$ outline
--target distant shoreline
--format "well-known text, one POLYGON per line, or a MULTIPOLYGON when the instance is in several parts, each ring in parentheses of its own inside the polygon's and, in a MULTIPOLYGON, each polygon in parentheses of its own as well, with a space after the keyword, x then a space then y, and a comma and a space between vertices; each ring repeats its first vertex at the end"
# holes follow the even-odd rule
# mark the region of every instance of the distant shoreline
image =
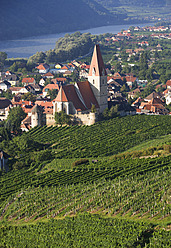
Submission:
POLYGON ((149 25, 153 25, 155 24, 150 22, 146 23, 137 23, 133 24, 131 23, 118 25, 118 24, 114 25, 95 27, 97 28, 92 28, 84 30, 76 30, 72 32, 68 32, 52 34, 43 35, 39 36, 35 36, 13 40, 0 41, 0 51, 2 52, 6 52, 8 56, 8 58, 28 58, 37 52, 43 51, 44 52, 51 49, 54 49, 56 41, 61 37, 62 37, 66 34, 70 34, 78 31, 82 33, 90 33, 96 35, 98 35, 106 33, 111 33, 115 34, 121 31, 121 29, 127 29, 131 26, 139 26, 141 27, 149 25))

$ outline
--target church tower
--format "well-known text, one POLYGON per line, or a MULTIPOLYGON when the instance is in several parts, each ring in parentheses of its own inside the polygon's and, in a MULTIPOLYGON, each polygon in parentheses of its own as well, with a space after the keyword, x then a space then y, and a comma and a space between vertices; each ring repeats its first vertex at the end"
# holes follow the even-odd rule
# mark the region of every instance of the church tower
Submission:
POLYGON ((99 45, 95 45, 93 54, 90 67, 88 78, 88 82, 89 81, 94 94, 98 102, 100 109, 100 113, 101 113, 107 108, 108 108, 107 81, 107 75, 104 64, 101 54, 99 45))

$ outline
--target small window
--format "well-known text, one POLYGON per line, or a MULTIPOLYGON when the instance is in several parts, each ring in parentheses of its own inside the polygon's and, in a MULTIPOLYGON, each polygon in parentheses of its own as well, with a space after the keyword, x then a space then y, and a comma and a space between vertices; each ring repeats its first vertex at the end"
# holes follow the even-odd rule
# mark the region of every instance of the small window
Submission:
POLYGON ((95 75, 96 71, 95 72, 95 67, 93 67, 93 69, 92 74, 95 75))
POLYGON ((93 84, 95 84, 95 80, 93 80, 93 84))

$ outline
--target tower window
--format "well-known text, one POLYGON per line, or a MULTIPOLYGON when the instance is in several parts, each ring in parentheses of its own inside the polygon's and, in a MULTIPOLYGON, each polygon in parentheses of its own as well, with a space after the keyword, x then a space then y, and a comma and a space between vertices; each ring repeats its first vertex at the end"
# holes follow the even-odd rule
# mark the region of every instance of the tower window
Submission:
POLYGON ((95 84, 95 80, 93 80, 93 84, 95 84))
POLYGON ((96 67, 93 67, 93 69, 92 74, 95 75, 95 71, 96 73, 95 68, 96 67))

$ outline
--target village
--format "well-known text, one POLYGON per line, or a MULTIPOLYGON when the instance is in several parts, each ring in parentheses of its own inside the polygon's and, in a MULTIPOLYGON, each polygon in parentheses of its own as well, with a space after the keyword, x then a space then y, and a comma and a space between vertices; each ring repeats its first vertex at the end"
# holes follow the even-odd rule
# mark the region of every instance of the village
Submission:
POLYGON ((98 119, 96 114, 101 114, 111 107, 116 114, 121 116, 138 114, 157 115, 169 115, 171 111, 170 105, 171 103, 171 79, 166 78, 161 82, 160 78, 155 77, 139 76, 132 68, 136 67, 136 57, 142 60, 142 54, 149 51, 154 55, 142 62, 142 66, 148 66, 143 70, 149 70, 153 63, 160 59, 156 58, 164 49, 160 41, 171 39, 170 26, 160 26, 156 27, 131 27, 127 30, 123 30, 115 35, 106 35, 105 40, 105 46, 118 43, 126 40, 130 43, 135 43, 134 40, 137 40, 137 48, 124 48, 124 57, 123 54, 123 48, 117 46, 117 51, 114 55, 115 65, 104 64, 99 46, 95 46, 91 64, 83 61, 73 60, 68 63, 58 63, 51 65, 47 63, 38 63, 35 68, 34 72, 28 74, 11 72, 10 67, 6 70, 3 70, 0 75, 0 122, 7 119, 11 108, 20 106, 28 116, 22 121, 21 127, 22 131, 29 131, 29 129, 38 125, 55 125, 55 112, 65 111, 66 114, 74 116, 75 123, 89 125, 94 124, 98 119), (96 75, 99 81, 95 84, 93 80, 96 75), (99 91, 94 90, 94 83, 96 89, 99 91), (149 45, 151 41, 153 46, 149 45), (148 33, 146 35, 142 32, 148 33))

